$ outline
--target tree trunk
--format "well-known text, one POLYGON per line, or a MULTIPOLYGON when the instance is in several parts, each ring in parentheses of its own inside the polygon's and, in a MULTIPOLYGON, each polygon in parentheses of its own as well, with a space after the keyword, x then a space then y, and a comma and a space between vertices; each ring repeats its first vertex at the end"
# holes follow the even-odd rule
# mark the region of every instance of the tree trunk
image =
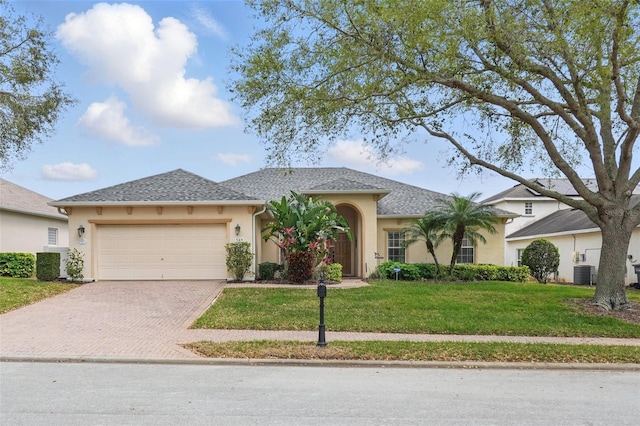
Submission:
POLYGON ((602 244, 594 301, 598 305, 608 310, 620 310, 629 308, 629 302, 625 290, 625 286, 626 266, 628 249, 632 231, 626 228, 624 219, 618 220, 611 220, 601 226, 602 236, 602 244))

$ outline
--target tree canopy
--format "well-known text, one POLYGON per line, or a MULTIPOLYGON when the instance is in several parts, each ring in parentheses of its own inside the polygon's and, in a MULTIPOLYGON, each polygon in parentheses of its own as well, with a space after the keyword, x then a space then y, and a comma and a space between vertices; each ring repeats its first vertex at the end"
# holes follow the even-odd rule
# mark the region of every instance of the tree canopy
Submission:
POLYGON ((59 61, 51 44, 52 34, 44 29, 44 24, 40 18, 35 21, 25 16, 14 16, 15 12, 8 2, 0 0, 0 169, 9 168, 12 162, 25 156, 34 145, 53 133, 55 125, 63 111, 75 102, 73 98, 65 92, 62 84, 54 79, 55 68, 59 61))
POLYGON ((341 0, 250 0, 250 4, 265 23, 248 45, 235 49, 232 68, 238 77, 229 86, 246 112, 250 129, 267 142, 270 160, 284 164, 296 157, 310 157, 320 151, 325 143, 358 131, 383 155, 393 150, 395 142, 404 138, 444 138, 455 150, 452 160, 463 169, 479 166, 506 176, 538 192, 585 212, 601 229, 604 240, 595 301, 606 308, 620 308, 629 304, 624 291, 625 256, 632 230, 640 223, 640 206, 630 203, 631 195, 640 180, 640 170, 633 161, 634 149, 640 130, 640 3, 632 0, 382 0, 345 2, 341 0), (545 174, 567 177, 581 198, 575 199, 552 189, 537 186, 523 175, 528 165, 543 166, 545 174), (598 190, 589 189, 580 177, 594 177, 598 190))

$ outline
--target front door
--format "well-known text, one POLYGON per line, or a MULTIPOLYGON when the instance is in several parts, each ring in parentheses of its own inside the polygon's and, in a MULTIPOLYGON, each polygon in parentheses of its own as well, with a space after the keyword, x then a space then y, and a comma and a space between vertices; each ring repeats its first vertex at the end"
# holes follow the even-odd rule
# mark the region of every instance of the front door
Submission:
POLYGON ((346 233, 339 233, 334 249, 334 255, 333 262, 342 264, 342 274, 346 276, 353 275, 351 257, 351 243, 346 233))

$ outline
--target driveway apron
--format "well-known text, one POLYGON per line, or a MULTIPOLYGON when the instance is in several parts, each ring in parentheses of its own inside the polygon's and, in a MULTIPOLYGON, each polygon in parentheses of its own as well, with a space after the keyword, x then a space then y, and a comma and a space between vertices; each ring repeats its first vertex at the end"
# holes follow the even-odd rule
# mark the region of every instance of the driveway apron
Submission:
POLYGON ((68 292, 7 313, 0 316, 0 356, 140 358, 198 358, 178 345, 188 327, 215 299, 223 287, 223 283, 206 281, 138 281, 132 282, 102 281, 83 285, 68 292))

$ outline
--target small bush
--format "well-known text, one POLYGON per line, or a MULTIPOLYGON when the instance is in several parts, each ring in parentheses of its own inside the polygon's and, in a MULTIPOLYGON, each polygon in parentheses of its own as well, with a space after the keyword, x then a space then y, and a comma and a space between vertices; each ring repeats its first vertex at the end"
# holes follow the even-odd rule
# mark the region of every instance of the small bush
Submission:
POLYGON ((401 270, 397 273, 397 279, 402 280, 420 280, 420 270, 416 265, 412 264, 403 263, 390 261, 386 261, 379 266, 379 269, 382 277, 388 279, 396 279, 396 274, 395 269, 398 268, 401 270))
POLYGON ((298 251, 289 255, 287 269, 287 278, 294 283, 301 283, 312 278, 314 266, 316 259, 315 254, 309 251, 298 251))
POLYGON ((83 271, 84 267, 84 263, 83 254, 75 248, 68 253, 65 268, 67 273, 69 277, 72 281, 79 281, 84 278, 83 271))
POLYGON ((15 278, 28 278, 32 277, 35 269, 36 259, 34 255, 30 253, 7 252, 5 253, 0 253, 0 276, 7 276, 15 278))
POLYGON ((540 238, 529 244, 523 251, 521 260, 523 265, 529 266, 532 276, 536 278, 541 283, 546 283, 550 275, 557 271, 560 263, 560 256, 557 247, 547 239, 540 238))
POLYGON ((258 280, 274 280, 275 276, 275 273, 281 269, 281 265, 273 262, 264 262, 259 264, 258 269, 258 280))
POLYGON ((250 250, 250 244, 247 242, 237 242, 235 243, 230 243, 225 245, 226 253, 226 265, 228 269, 234 276, 236 281, 242 281, 251 267, 253 259, 253 255, 250 250))
POLYGON ((36 276, 39 281, 52 281, 60 277, 60 253, 56 252, 40 252, 36 254, 36 276))
POLYGON ((324 276, 326 280, 334 282, 342 282, 342 265, 338 263, 333 263, 326 266, 324 270, 324 276))
POLYGON ((419 272, 420 279, 426 279, 424 280, 434 279, 438 277, 436 265, 429 263, 417 263, 413 264, 418 268, 419 272))

